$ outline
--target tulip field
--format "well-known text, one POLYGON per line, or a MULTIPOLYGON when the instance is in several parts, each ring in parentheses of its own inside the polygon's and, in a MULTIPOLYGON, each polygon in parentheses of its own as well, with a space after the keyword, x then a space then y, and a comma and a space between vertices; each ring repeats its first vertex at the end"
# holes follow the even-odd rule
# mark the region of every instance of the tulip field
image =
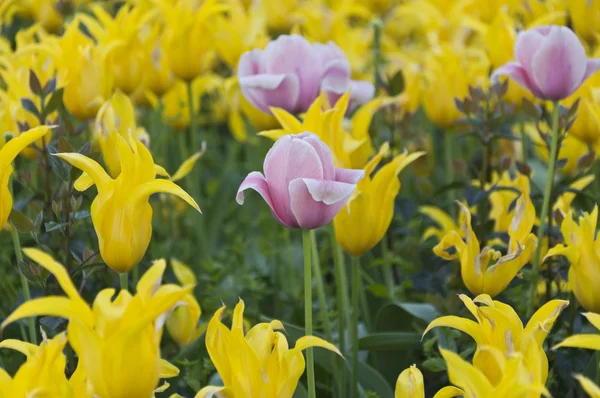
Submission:
POLYGON ((600 122, 600 0, 0 0, 0 398, 541 398, 600 398, 600 237, 598 233, 600 122))

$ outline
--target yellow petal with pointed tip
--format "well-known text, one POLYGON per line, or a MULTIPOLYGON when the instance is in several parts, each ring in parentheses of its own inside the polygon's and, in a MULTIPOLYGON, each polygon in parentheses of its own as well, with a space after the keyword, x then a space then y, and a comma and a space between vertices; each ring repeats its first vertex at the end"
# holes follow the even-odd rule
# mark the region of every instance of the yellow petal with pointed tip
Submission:
POLYGON ((147 202, 149 197, 153 194, 158 193, 168 193, 179 197, 182 199, 199 212, 201 212, 200 208, 191 196, 180 187, 171 181, 167 180, 153 180, 138 186, 130 199, 132 203, 136 203, 147 202))
POLYGON ((79 178, 75 181, 74 186, 74 187, 77 191, 82 192, 94 185, 94 181, 93 180, 87 173, 83 172, 79 178))
POLYGON ((585 349, 600 350, 600 335, 588 334, 578 334, 568 337, 560 343, 554 346, 553 349, 556 349, 564 347, 584 348, 585 349))
POLYGON ((591 380, 580 374, 574 375, 575 379, 576 378, 585 392, 592 398, 600 398, 600 388, 591 380))
POLYGON ((304 336, 297 340, 295 346, 293 350, 297 350, 301 351, 313 347, 320 347, 328 350, 333 352, 342 357, 344 357, 336 346, 320 338, 313 336, 304 336))
POLYGON ((12 339, 7 339, 0 342, 0 348, 6 348, 14 350, 19 352, 23 354, 28 357, 32 355, 40 348, 36 345, 18 340, 12 339))
POLYGON ((202 389, 196 394, 195 398, 214 398, 212 397, 218 398, 225 397, 225 393, 226 389, 225 387, 207 386, 202 389))
POLYGON ((172 378, 178 376, 180 372, 178 368, 167 361, 161 358, 160 363, 160 371, 159 376, 161 379, 166 378, 172 378))
POLYGON ((171 265, 173 269, 175 275, 178 281, 184 286, 195 285, 197 284, 197 280, 195 275, 189 266, 180 261, 176 259, 171 259, 171 265))
POLYGON ((433 328, 442 326, 449 327, 462 331, 472 337, 479 346, 485 343, 483 331, 479 324, 471 320, 455 316, 443 316, 432 321, 428 326, 422 335, 424 336, 433 328))
POLYGON ((103 168, 94 160, 81 154, 75 153, 58 153, 54 155, 66 161, 75 167, 87 173, 96 185, 99 190, 103 190, 112 180, 103 168))
POLYGON ((405 397, 416 398, 425 398, 423 376, 420 370, 415 366, 411 366, 404 370, 398 377, 395 388, 395 398, 401 398, 405 397))
POLYGON ((448 386, 443 388, 436 393, 433 398, 451 398, 463 396, 465 394, 464 391, 458 388, 452 386, 448 386))
POLYGON ((171 181, 175 182, 180 180, 187 176, 192 170, 197 161, 201 158, 204 152, 198 152, 193 155, 184 161, 179 168, 171 178, 171 181))

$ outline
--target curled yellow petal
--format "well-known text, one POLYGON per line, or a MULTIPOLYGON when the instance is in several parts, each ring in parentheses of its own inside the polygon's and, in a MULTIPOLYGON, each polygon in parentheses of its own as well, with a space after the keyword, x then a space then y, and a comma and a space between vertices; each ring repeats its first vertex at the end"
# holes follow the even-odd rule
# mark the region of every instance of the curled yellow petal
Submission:
POLYGON ((464 391, 456 387, 450 386, 448 386, 443 388, 436 393, 433 398, 452 398, 462 396, 465 394, 464 391))
POLYGON ((175 275, 178 281, 184 286, 189 285, 196 285, 197 281, 196 277, 191 268, 182 262, 176 259, 172 259, 171 264, 175 275))
POLYGON ((171 181, 176 182, 182 179, 188 175, 192 170, 197 161, 204 155, 204 151, 196 152, 196 153, 184 161, 179 168, 171 178, 171 181))
POLYGON ((297 350, 301 351, 313 347, 320 347, 328 350, 333 352, 342 357, 344 357, 336 346, 318 337, 312 336, 304 336, 297 340, 295 346, 293 350, 297 350))
POLYGON ((600 388, 591 380, 580 374, 576 374, 578 375, 574 375, 574 378, 577 379, 581 386, 584 391, 592 398, 600 398, 600 388))
POLYGON ((30 343, 18 340, 12 339, 7 339, 0 342, 0 348, 5 348, 20 352, 21 353, 28 357, 32 355, 38 350, 38 346, 30 343))
POLYGON ((160 371, 159 376, 161 379, 168 378, 172 378, 178 376, 180 372, 178 368, 167 361, 161 358, 160 363, 160 371))
POLYGON ((590 334, 579 334, 568 337, 560 343, 554 346, 553 349, 556 349, 564 347, 584 348, 585 349, 600 350, 600 335, 590 334))
POLYGON ((478 345, 484 344, 484 334, 479 324, 473 321, 468 319, 455 316, 443 316, 432 321, 428 326, 422 335, 424 336, 433 328, 442 326, 449 327, 459 330, 471 336, 475 340, 478 345))
POLYGON ((79 178, 75 181, 74 186, 74 187, 77 191, 82 192, 94 185, 94 181, 93 180, 87 173, 83 172, 79 178))
POLYGON ((201 212, 200 208, 191 196, 180 187, 171 181, 167 180, 154 180, 145 183, 137 187, 130 200, 134 203, 146 202, 151 195, 157 193, 169 193, 178 196, 199 212, 201 212))
POLYGON ((600 314, 598 314, 589 312, 583 314, 588 320, 596 329, 600 330, 600 314))
POLYGON ((203 388, 196 394, 195 398, 210 398, 217 397, 215 398, 223 397, 226 389, 225 387, 208 386, 203 388))
POLYGON ((112 180, 103 168, 94 160, 81 154, 75 153, 59 153, 54 155, 66 161, 75 167, 87 173, 99 189, 100 190, 104 189, 107 185, 112 180))

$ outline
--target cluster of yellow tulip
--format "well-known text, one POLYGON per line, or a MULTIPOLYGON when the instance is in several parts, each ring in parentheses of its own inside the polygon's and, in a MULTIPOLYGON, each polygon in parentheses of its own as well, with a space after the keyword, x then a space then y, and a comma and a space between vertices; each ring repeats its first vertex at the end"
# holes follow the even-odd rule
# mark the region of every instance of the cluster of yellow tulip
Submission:
MULTIPOLYGON (((587 331, 600 328, 600 239, 597 235, 598 206, 584 203, 600 194, 595 153, 600 146, 600 58, 600 0, 4 0, 0 2, 0 247, 10 238, 13 251, 0 251, 0 261, 10 258, 9 276, 0 282, 0 346, 25 355, 24 362, 0 351, 0 397, 146 398, 164 396, 289 398, 303 393, 308 396, 425 398, 426 384, 439 390, 434 397, 507 397, 576 396, 578 386, 556 366, 565 346, 597 350, 595 357, 579 350, 575 377, 587 395, 600 398, 600 336, 587 331), (301 230, 304 268, 296 267, 292 249, 286 252, 288 280, 303 272, 304 300, 286 291, 275 270, 268 289, 244 256, 251 240, 267 263, 280 268, 278 232, 260 216, 244 226, 243 218, 210 215, 219 204, 216 192, 234 193, 224 176, 245 174, 264 154, 263 172, 251 171, 239 186, 235 200, 242 206, 248 188, 257 192, 282 227, 301 230), (229 260, 259 286, 252 290, 232 274, 224 288, 253 298, 251 318, 269 318, 251 327, 241 297, 234 309, 230 328, 221 322, 227 310, 214 280, 229 260), (381 320, 388 306, 410 313, 411 321, 381 320), (364 357, 365 350, 406 350, 399 358, 364 357), (231 238, 219 253, 212 252, 213 235, 231 238), (200 203, 207 214, 198 219, 176 216, 191 207, 200 213, 200 203), (217 293, 201 304, 195 294, 197 285, 217 293), (433 381, 434 361, 447 370, 447 379, 433 381), (288 305, 285 311, 261 310, 265 302, 288 305), (332 236, 325 253, 317 245, 321 233, 332 236), (474 339, 468 342, 440 327, 456 328, 474 339), (22 300, 18 301, 12 273, 20 277, 22 300), (154 218, 152 196, 160 196, 160 213, 154 218), (304 334, 292 325, 303 311, 304 334), (193 167, 206 152, 202 177, 193 167), (210 320, 201 320, 202 308, 215 312, 210 320), (474 320, 457 316, 463 304, 474 320), (181 212, 164 198, 180 198, 181 212), (407 168, 416 176, 404 175, 402 200, 400 174, 407 168), (99 278, 89 269, 98 264, 104 270, 99 278), (47 316, 67 320, 50 327, 47 316), (109 287, 117 273, 120 289, 109 287), (53 294, 55 280, 64 294, 53 294), (439 283, 422 283, 422 274, 439 283), (232 136, 216 137, 223 128, 232 136), (588 311, 578 318, 577 305, 588 311), (320 312, 313 326, 313 307, 320 312), (186 245, 193 254, 175 248, 186 245)), ((285 250, 295 245, 286 229, 285 250)))

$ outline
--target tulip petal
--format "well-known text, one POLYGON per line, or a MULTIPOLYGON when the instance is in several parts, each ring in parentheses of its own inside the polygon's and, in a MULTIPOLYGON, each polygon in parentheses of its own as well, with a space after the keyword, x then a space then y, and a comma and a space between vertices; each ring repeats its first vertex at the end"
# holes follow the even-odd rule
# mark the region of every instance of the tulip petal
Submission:
POLYGON ((422 373, 416 366, 412 365, 401 373, 396 381, 395 392, 395 397, 398 398, 404 397, 417 398, 425 398, 424 389, 424 381, 422 373))
POLYGON ((600 59, 596 58, 593 59, 587 59, 585 72, 582 83, 583 82, 584 82, 599 70, 600 70, 600 59))
POLYGON ((74 186, 74 187, 77 191, 82 192, 90 188, 94 183, 93 179, 87 173, 83 172, 79 178, 75 181, 74 186))
POLYGON ((590 334, 578 334, 576 335, 570 336, 558 344, 553 347, 553 349, 564 347, 584 348, 585 349, 600 350, 600 335, 590 334))
POLYGON ((443 388, 436 393, 433 398, 451 398, 463 396, 465 394, 464 391, 456 387, 450 386, 448 386, 443 388))
POLYGON ((171 181, 158 179, 144 183, 136 188, 130 199, 133 203, 138 202, 147 202, 151 195, 157 193, 168 193, 179 197, 199 212, 201 212, 200 208, 192 197, 180 187, 171 181))
POLYGON ((259 193, 268 205, 273 215, 277 221, 284 225, 287 225, 279 216, 276 211, 272 201, 270 192, 269 191, 269 187, 265 178, 260 172, 251 172, 244 180, 240 186, 237 193, 236 200, 239 205, 243 205, 245 200, 244 193, 245 189, 252 189, 259 193))
POLYGON ((38 249, 32 248, 26 248, 22 250, 24 254, 32 260, 40 265, 55 276, 60 286, 70 299, 81 299, 77 289, 74 285, 65 267, 56 261, 49 255, 38 249))
POLYGON ((314 347, 318 347, 326 349, 333 352, 342 357, 344 357, 336 346, 320 338, 313 336, 303 336, 297 340, 294 348, 292 349, 295 350, 302 351, 308 348, 314 347))
POLYGON ((298 134, 302 132, 302 125, 300 121, 293 115, 289 113, 284 109, 276 107, 270 107, 270 111, 277 120, 283 129, 289 134, 298 134))
POLYGON ((545 304, 533 314, 524 330, 524 333, 532 333, 538 345, 542 345, 545 338, 550 331, 556 320, 564 308, 565 308, 569 305, 569 301, 561 300, 551 300, 545 304))
POLYGON ((160 371, 159 376, 161 379, 177 377, 179 375, 180 371, 178 368, 167 361, 161 358, 160 363, 160 371))
POLYGON ((0 170, 6 168, 18 155, 25 148, 45 135, 51 130, 51 126, 41 126, 29 130, 13 138, 0 148, 0 170))
POLYGON ((553 27, 550 32, 533 58, 531 72, 535 83, 542 93, 544 99, 559 100, 568 97, 580 86, 583 81, 587 66, 587 60, 585 50, 578 38, 571 30, 565 27, 553 27))
POLYGON ((296 108, 300 91, 300 83, 297 76, 290 74, 259 74, 259 75, 239 77, 240 86, 243 94, 248 101, 257 108, 266 113, 270 113, 269 107, 276 105, 280 108, 292 111, 296 108))
POLYGON ((539 49, 545 39, 545 35, 538 29, 530 29, 519 33, 516 41, 514 50, 516 59, 520 65, 522 65, 526 71, 531 71, 532 67, 533 57, 539 49))
POLYGON ((484 334, 480 325, 472 320, 455 316, 443 316, 432 321, 427 327, 423 334, 423 337, 433 328, 442 326, 454 328, 467 334, 474 339, 478 346, 483 345, 485 342, 484 334))
POLYGON ((452 384, 462 388, 467 396, 482 397, 487 397, 492 396, 493 387, 492 386, 483 372, 472 365, 453 352, 444 349, 440 349, 442 356, 446 361, 448 369, 448 376, 452 384))
POLYGON ((90 158, 78 153, 58 153, 54 155, 66 161, 75 167, 87 173, 97 186, 99 191, 104 189, 112 180, 110 176, 106 172, 97 162, 90 158))
MULTIPOLYGON (((34 316, 53 316, 68 319, 82 315, 74 310, 71 300, 65 297, 55 296, 49 296, 47 297, 33 299, 25 302, 7 317, 1 324, 0 329, 4 329, 8 325, 18 320, 34 316)), ((91 316, 91 311, 89 315, 91 316)))
POLYGON ((208 386, 203 388, 196 394, 195 398, 224 398, 226 393, 226 388, 224 387, 208 386))
POLYGON ((189 266, 178 260, 173 258, 171 261, 171 265, 175 275, 177 279, 182 285, 187 286, 195 286, 197 282, 196 276, 195 275, 189 266))
POLYGON ((579 374, 572 376, 576 379, 577 379, 581 386, 584 391, 592 398, 600 398, 600 388, 591 380, 580 374, 579 374))
POLYGON ((188 175, 192 170, 195 165, 199 159, 203 156, 204 152, 200 151, 202 152, 197 152, 184 161, 175 173, 170 179, 174 182, 176 182, 182 179, 188 175))
POLYGON ((491 81, 497 81, 500 76, 507 75, 515 81, 521 86, 529 91, 536 96, 541 97, 543 95, 532 79, 528 74, 524 66, 516 62, 509 62, 494 71, 491 77, 491 81))
POLYGON ((350 184, 356 184, 363 179, 365 175, 365 171, 363 170, 354 169, 336 168, 335 171, 335 181, 350 184))
POLYGON ((303 178, 298 178, 290 182, 289 187, 289 191, 291 199, 291 210, 301 229, 313 229, 328 224, 342 208, 346 203, 355 189, 356 185, 338 182, 303 178))
POLYGON ((136 286, 136 290, 138 295, 144 299, 148 299, 156 293, 160 286, 164 272, 166 268, 166 262, 164 259, 160 259, 153 262, 152 266, 145 272, 139 280, 136 286))
POLYGON ((0 348, 5 348, 14 350, 19 352, 28 357, 29 357, 36 353, 39 347, 37 345, 22 341, 14 339, 7 339, 0 342, 0 348))
POLYGON ((588 320, 596 329, 600 330, 600 314, 598 314, 589 312, 583 314, 588 320))
POLYGON ((311 133, 307 132, 302 133, 297 135, 297 137, 310 144, 316 151, 318 156, 321 161, 323 169, 323 180, 335 180, 335 173, 334 160, 331 151, 323 141, 317 136, 311 133))
POLYGON ((350 111, 355 107, 366 103, 373 99, 375 92, 375 87, 371 82, 365 81, 354 80, 350 82, 350 102, 349 109, 350 111))
POLYGON ((350 87, 350 66, 348 60, 344 58, 336 59, 329 62, 325 65, 325 69, 321 83, 321 90, 335 95, 338 97, 348 91, 350 87))

